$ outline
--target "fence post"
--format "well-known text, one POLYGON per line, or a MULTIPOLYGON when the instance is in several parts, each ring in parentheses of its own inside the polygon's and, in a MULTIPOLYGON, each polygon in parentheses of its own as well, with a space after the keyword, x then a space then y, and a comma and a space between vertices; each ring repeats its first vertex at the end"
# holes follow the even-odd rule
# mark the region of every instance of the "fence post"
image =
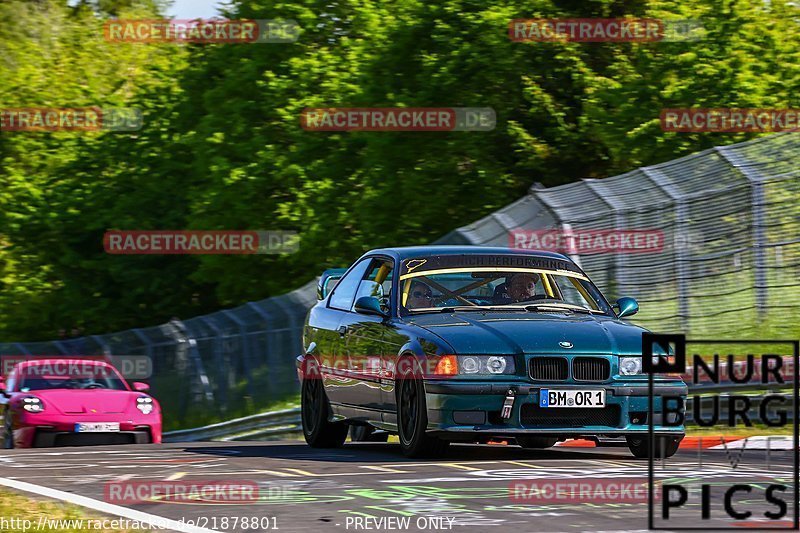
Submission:
POLYGON ((224 350, 224 344, 222 331, 214 322, 209 315, 197 317, 215 332, 214 354, 218 368, 220 377, 217 389, 219 393, 221 406, 224 413, 228 408, 228 387, 229 371, 227 361, 223 354, 224 350))
MULTIPOLYGON (((690 281, 688 277, 686 261, 686 247, 677 247, 673 235, 673 244, 675 251, 675 264, 677 280, 679 311, 679 321, 683 332, 689 332, 689 303, 688 298, 690 281)), ((685 232, 687 219, 686 203, 680 191, 671 184, 667 177, 656 167, 642 167, 641 171, 670 198, 675 207, 676 231, 685 232)))
POLYGON ((247 387, 248 393, 254 402, 256 397, 255 392, 254 383, 252 379, 252 366, 251 351, 247 336, 246 327, 245 323, 230 310, 222 310, 221 312, 239 327, 244 358, 245 370, 248 374, 247 378, 247 387))
MULTIPOLYGON (((543 194, 547 190, 532 187, 529 192, 533 195, 535 195, 540 202, 550 210, 561 229, 566 234, 571 234, 572 231, 571 224, 565 221, 561 215, 558 207, 543 194)), ((567 254, 579 268, 582 268, 580 256, 574 246, 574 240, 570 239, 569 238, 568 243, 569 248, 567 254)))
MULTIPOLYGON (((623 218, 626 209, 607 189, 607 185, 600 180, 587 178, 582 180, 591 191, 608 206, 613 213, 615 230, 620 231, 624 225, 623 218)), ((622 252, 616 252, 614 260, 614 281, 615 289, 617 293, 614 297, 618 298, 627 294, 621 294, 620 287, 624 281, 626 271, 622 252)))
POLYGON ((767 286, 765 252, 766 242, 764 230, 765 223, 764 204, 765 203, 763 185, 760 173, 756 170, 741 164, 736 155, 731 153, 727 147, 715 147, 714 149, 725 161, 746 178, 750 185, 751 193, 753 232, 752 230, 754 257, 753 265, 754 273, 755 303, 759 318, 763 318, 767 307, 767 286))
MULTIPOLYGON (((278 343, 269 341, 274 341, 274 339, 270 339, 270 329, 265 329, 264 329, 267 345, 264 351, 263 363, 269 367, 271 362, 270 360, 272 355, 276 349, 278 343)), ((262 308, 255 302, 248 302, 246 305, 255 311, 264 321, 268 328, 273 318, 268 311, 262 308)), ((268 372, 266 377, 268 385, 272 393, 276 390, 275 383, 275 378, 276 372, 268 372)))
POLYGON ((202 389, 200 395, 205 396, 206 401, 214 403, 214 396, 210 381, 206 372, 204 366, 197 344, 196 336, 188 323, 182 321, 182 324, 188 334, 187 338, 189 346, 189 355, 193 363, 194 368, 196 372, 196 376, 202 389))
POLYGON ((132 331, 142 343, 146 354, 150 362, 150 366, 152 374, 148 380, 152 391, 157 393, 157 386, 154 381, 153 376, 157 374, 159 369, 158 365, 154 357, 153 351, 150 340, 141 330, 140 328, 133 328, 132 331))
MULTIPOLYGON (((188 355, 188 338, 185 333, 183 325, 179 319, 175 318, 163 326, 169 330, 167 334, 175 344, 175 358, 176 368, 180 377, 185 378, 189 366, 188 355)), ((188 398, 191 393, 191 386, 181 396, 179 411, 179 419, 184 422, 188 407, 188 398)))

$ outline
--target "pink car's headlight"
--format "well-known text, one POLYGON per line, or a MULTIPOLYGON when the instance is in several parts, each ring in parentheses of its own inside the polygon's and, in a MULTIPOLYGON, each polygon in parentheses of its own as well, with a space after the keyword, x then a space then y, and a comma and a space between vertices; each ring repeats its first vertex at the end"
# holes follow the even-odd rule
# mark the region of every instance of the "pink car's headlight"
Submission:
POLYGON ((44 411, 44 406, 42 402, 39 398, 35 397, 25 397, 22 401, 22 406, 24 410, 33 413, 38 413, 44 411))
POLYGON ((148 397, 137 397, 137 403, 136 407, 145 415, 150 414, 153 410, 154 407, 152 398, 148 397))

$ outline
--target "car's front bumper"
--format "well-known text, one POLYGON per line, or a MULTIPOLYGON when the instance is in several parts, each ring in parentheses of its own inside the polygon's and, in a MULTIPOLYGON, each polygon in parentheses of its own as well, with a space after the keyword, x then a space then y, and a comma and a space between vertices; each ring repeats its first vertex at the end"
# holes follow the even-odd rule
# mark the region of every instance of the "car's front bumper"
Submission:
MULTIPOLYGON (((429 424, 428 430, 446 437, 469 436, 473 434, 497 436, 534 435, 570 436, 627 435, 646 434, 649 430, 649 389, 646 381, 617 381, 606 383, 537 383, 510 381, 425 380, 425 385, 429 424), (543 388, 593 390, 602 389, 606 390, 606 406, 602 408, 539 408, 539 391, 543 388), (509 390, 514 391, 514 400, 510 418, 501 418, 501 411, 509 390)), ((662 424, 661 405, 662 397, 687 397, 687 387, 681 380, 654 382, 653 409, 654 433, 660 435, 681 435, 685 433, 684 425, 675 425, 675 415, 671 415, 668 424, 662 424)))
POLYGON ((45 413, 24 413, 15 420, 14 435, 15 447, 23 448, 38 447, 129 444, 161 443, 162 433, 161 418, 159 414, 142 415, 119 420, 115 415, 101 414, 75 415, 57 415, 45 413), (76 433, 74 424, 86 422, 119 422, 120 432, 98 432, 76 433))

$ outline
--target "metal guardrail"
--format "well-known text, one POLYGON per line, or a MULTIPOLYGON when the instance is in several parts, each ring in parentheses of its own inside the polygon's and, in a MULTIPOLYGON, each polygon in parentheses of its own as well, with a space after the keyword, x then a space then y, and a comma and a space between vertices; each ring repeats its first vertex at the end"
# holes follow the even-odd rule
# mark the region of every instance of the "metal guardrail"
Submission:
POLYGON ((167 432, 163 434, 163 442, 191 442, 209 440, 232 441, 239 441, 255 439, 264 439, 298 433, 302 431, 300 416, 300 407, 282 410, 262 413, 196 428, 167 432))
MULTIPOLYGON (((163 436, 163 442, 190 442, 210 440, 227 441, 267 440, 271 438, 302 433, 300 414, 300 408, 291 408, 282 410, 262 413, 196 428, 166 432, 163 436)), ((699 385, 689 386, 690 392, 699 393, 719 394, 722 400, 732 392, 743 392, 747 391, 769 393, 786 392, 786 385, 780 386, 745 383, 740 385, 728 384, 717 387, 699 385)), ((760 397, 754 397, 751 405, 751 409, 759 409, 760 397)), ((724 402, 720 408, 720 417, 727 417, 727 406, 724 402)), ((708 406, 708 399, 703 399, 702 403, 704 411, 708 406)), ((686 421, 691 422, 692 418, 689 414, 686 421)), ((787 396, 791 397, 792 391, 788 391, 787 396)))

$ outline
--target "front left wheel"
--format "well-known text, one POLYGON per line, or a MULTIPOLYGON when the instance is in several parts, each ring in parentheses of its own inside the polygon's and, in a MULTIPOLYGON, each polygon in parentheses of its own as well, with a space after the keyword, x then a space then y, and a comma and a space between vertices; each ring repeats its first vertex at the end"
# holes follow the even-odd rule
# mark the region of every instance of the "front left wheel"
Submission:
MULTIPOLYGON (((304 436, 307 443, 313 448, 336 448, 341 447, 347 437, 348 427, 344 422, 329 422, 330 405, 326 395, 318 368, 314 368, 303 381, 301 393, 301 418, 304 436)), ((317 364, 310 361, 309 365, 317 364)))
POLYGON ((409 372, 399 377, 397 388, 398 428, 398 433, 401 449, 404 455, 411 458, 422 457, 437 457, 442 455, 449 446, 448 442, 426 434, 428 419, 423 380, 409 372))

